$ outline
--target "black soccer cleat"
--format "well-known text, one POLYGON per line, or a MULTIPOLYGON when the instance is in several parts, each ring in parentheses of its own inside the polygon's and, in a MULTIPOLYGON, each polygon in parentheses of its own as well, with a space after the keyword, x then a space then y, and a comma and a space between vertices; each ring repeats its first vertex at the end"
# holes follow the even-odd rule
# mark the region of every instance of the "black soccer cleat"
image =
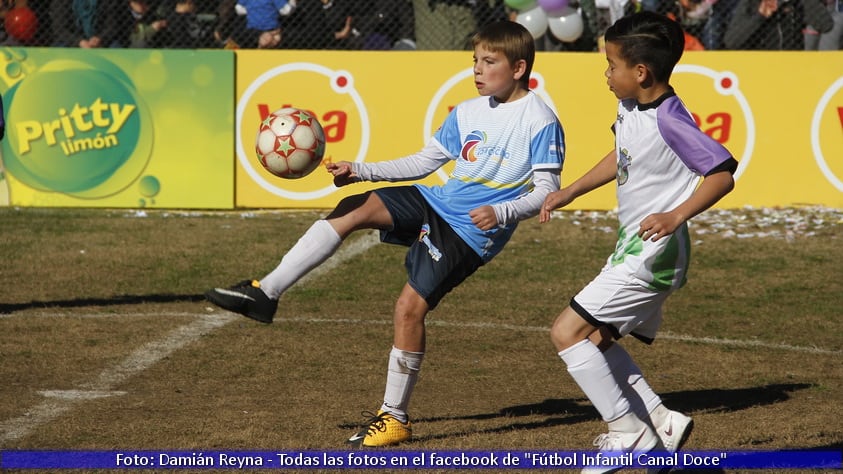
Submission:
POLYGON ((270 299, 260 288, 258 280, 244 280, 229 288, 213 288, 204 293, 208 301, 226 310, 237 313, 266 324, 272 323, 274 315, 277 309, 278 300, 270 299))

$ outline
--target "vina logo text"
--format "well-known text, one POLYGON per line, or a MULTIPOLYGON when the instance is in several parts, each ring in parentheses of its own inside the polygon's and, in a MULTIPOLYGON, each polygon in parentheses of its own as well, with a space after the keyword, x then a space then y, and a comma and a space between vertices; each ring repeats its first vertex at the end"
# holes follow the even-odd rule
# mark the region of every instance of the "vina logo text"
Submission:
MULTIPOLYGON (((301 109, 317 118, 324 131, 326 142, 331 143, 342 141, 346 136, 348 125, 348 116, 346 112, 337 110, 327 112, 321 116, 310 110, 301 108, 301 109)), ((272 108, 266 104, 257 104, 258 112, 261 122, 274 110, 287 107, 298 107, 290 104, 285 104, 280 107, 272 108)))
POLYGON ((693 120, 702 131, 715 140, 722 144, 728 144, 731 135, 733 120, 731 114, 724 112, 710 114, 706 117, 704 122, 698 114, 692 113, 693 120))
POLYGON ((43 139, 50 148, 60 142, 64 154, 68 156, 84 151, 114 147, 120 145, 117 135, 138 107, 132 104, 105 103, 98 97, 90 106, 83 106, 77 103, 70 111, 64 108, 58 109, 58 118, 42 122, 27 119, 14 125, 17 133, 19 154, 23 155, 31 151, 33 142, 43 139))

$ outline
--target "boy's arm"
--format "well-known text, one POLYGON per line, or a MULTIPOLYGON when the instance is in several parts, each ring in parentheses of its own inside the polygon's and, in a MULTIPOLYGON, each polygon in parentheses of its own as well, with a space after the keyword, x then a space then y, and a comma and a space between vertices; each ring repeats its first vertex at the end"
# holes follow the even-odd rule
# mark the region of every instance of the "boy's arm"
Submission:
POLYGON ((673 233, 683 223, 709 208, 734 189, 734 179, 730 170, 723 170, 711 174, 705 177, 699 187, 688 199, 672 210, 664 213, 651 214, 643 219, 638 234, 642 239, 656 241, 673 233))
POLYGON ((617 157, 616 150, 612 149, 606 156, 584 175, 568 186, 548 194, 540 210, 539 219, 542 224, 550 220, 550 213, 555 209, 566 206, 578 197, 604 185, 616 179, 617 173, 617 157))
POLYGON ((560 171, 556 169, 542 169, 533 171, 533 190, 513 200, 480 207, 472 210, 469 214, 475 226, 482 230, 490 230, 497 226, 503 226, 523 220, 537 215, 547 195, 551 192, 559 189, 560 181, 560 171))
POLYGON ((391 182, 415 180, 426 177, 451 160, 435 143, 432 139, 422 150, 415 154, 393 160, 373 163, 341 162, 326 164, 327 170, 333 174, 335 185, 340 186, 362 181, 387 181, 391 182))

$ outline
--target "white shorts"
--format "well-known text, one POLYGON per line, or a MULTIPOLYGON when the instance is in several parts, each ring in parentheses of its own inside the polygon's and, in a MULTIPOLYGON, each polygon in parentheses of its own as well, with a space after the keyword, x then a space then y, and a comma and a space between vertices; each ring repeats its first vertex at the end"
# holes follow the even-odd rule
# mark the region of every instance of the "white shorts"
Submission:
POLYGON ((591 324, 597 327, 607 326, 616 340, 629 334, 648 344, 653 341, 662 321, 662 307, 665 300, 673 291, 657 291, 649 288, 640 280, 631 275, 621 267, 605 267, 598 276, 582 289, 571 301, 571 307, 582 317, 591 324))

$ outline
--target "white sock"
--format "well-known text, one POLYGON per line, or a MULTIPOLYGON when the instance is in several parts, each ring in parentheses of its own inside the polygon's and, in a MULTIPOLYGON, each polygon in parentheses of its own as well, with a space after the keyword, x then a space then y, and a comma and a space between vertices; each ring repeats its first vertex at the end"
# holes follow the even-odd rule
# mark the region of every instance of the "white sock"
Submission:
POLYGON ((655 428, 657 428, 661 426, 668 421, 669 411, 663 404, 659 404, 650 411, 649 416, 652 423, 655 428))
POLYGON ((588 338, 558 353, 559 357, 567 364, 567 370, 606 422, 611 422, 630 412, 630 406, 612 373, 606 359, 601 351, 588 338))
MULTIPOLYGON (((639 418, 646 420, 649 414, 662 404, 661 398, 654 391, 644 378, 640 369, 625 349, 617 343, 614 343, 603 353, 608 363, 611 371, 615 375, 631 406, 639 418)), ((653 419, 654 426, 658 426, 660 420, 653 419)))
POLYGON ((632 411, 608 423, 609 431, 617 431, 630 433, 631 432, 637 432, 645 425, 632 411))
POLYGON ((260 281, 261 289, 272 299, 277 299, 291 286, 310 271, 322 263, 335 253, 343 241, 328 221, 324 220, 317 220, 312 225, 291 249, 286 253, 277 267, 260 281))
POLYGON ((404 424, 408 421, 407 409, 409 404, 409 400, 417 380, 424 354, 423 352, 415 352, 405 351, 392 347, 389 357, 387 380, 383 403, 381 410, 388 412, 404 424))

